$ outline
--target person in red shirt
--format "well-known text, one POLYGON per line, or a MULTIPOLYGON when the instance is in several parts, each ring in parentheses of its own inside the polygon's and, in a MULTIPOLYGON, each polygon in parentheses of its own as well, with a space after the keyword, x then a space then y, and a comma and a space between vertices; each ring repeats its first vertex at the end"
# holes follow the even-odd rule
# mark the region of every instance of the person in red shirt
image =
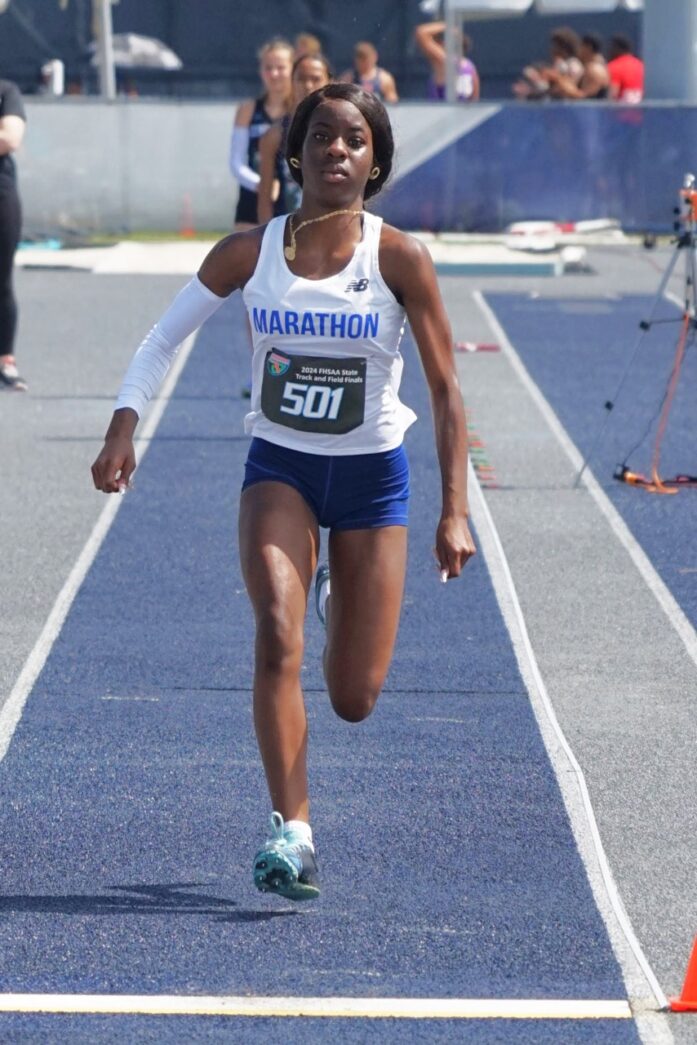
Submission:
POLYGON ((614 100, 627 104, 636 104, 642 101, 644 92, 644 63, 632 53, 632 45, 626 37, 619 35, 611 37, 610 48, 610 59, 608 63, 611 96, 614 100))

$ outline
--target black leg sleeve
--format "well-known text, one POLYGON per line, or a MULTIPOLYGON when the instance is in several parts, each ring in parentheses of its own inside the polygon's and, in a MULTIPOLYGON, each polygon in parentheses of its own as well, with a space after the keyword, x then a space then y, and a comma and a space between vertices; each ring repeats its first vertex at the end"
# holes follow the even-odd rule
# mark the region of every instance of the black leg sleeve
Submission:
POLYGON ((13 287, 13 271, 14 257, 20 237, 21 221, 21 206, 19 196, 15 185, 7 180, 0 178, 0 355, 12 355, 17 322, 17 305, 13 287))

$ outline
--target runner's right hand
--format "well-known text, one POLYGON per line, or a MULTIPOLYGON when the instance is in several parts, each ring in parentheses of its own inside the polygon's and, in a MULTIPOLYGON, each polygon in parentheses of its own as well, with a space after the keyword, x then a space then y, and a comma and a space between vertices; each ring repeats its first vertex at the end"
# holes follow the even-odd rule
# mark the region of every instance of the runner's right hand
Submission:
POLYGON ((133 440, 126 436, 107 437, 103 448, 92 466, 92 475, 95 488, 105 493, 119 493, 128 488, 131 476, 136 467, 136 461, 133 440))

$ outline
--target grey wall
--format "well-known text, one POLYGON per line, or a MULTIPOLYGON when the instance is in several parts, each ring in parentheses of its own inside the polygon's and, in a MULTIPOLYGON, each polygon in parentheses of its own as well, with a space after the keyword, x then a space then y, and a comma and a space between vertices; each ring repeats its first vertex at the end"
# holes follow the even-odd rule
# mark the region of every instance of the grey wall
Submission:
MULTIPOLYGON (((18 158, 20 189, 23 201, 25 234, 37 236, 75 231, 119 233, 149 229, 178 231, 191 212, 196 229, 222 231, 232 228, 238 186, 228 171, 228 144, 235 108, 233 103, 118 101, 111 104, 80 98, 56 101, 27 99, 28 126, 24 146, 18 158)), ((497 110, 491 106, 454 107, 404 103, 391 110, 399 161, 406 170, 424 159, 497 110)))
POLYGON ((118 232, 136 229, 180 229, 190 207, 195 225, 202 229, 224 229, 231 226, 237 189, 228 171, 228 145, 235 106, 211 103, 119 102, 112 104, 78 98, 54 102, 27 99, 27 132, 18 163, 26 233, 37 234, 66 230, 97 232, 118 232))
POLYGON ((223 229, 231 227, 237 188, 227 169, 227 150, 235 106, 230 104, 116 102, 112 105, 80 98, 56 102, 27 100, 28 120, 25 144, 17 160, 27 233, 40 234, 66 230, 116 232, 147 229, 179 230, 190 206, 196 228, 223 229))
MULTIPOLYGON (((697 108, 656 102, 628 109, 608 102, 534 105, 508 104, 457 105, 402 103, 390 110, 397 146, 394 186, 379 197, 378 210, 398 227, 449 230, 498 230, 510 221, 541 218, 572 221, 602 217, 618 218, 626 229, 660 231, 669 226, 676 191, 686 171, 697 171, 697 108)), ((117 233, 148 230, 178 231, 191 220, 199 231, 222 232, 231 229, 237 188, 227 168, 228 141, 235 108, 232 103, 118 101, 112 104, 78 99, 29 103, 26 143, 18 158, 27 234, 37 235, 100 232, 117 233)))

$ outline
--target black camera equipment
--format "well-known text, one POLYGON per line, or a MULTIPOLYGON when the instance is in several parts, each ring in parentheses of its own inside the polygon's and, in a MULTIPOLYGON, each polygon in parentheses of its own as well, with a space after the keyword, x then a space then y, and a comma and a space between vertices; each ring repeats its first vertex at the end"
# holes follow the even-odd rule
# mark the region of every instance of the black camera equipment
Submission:
POLYGON ((661 447, 676 390, 678 386, 683 361, 688 344, 695 342, 697 325, 697 194, 695 174, 687 173, 679 194, 679 202, 674 211, 675 248, 660 283, 648 315, 639 325, 639 332, 632 352, 613 397, 605 402, 606 417, 575 479, 574 488, 578 487, 585 470, 604 436, 612 412, 646 335, 657 322, 679 322, 680 330, 675 355, 667 387, 661 404, 649 477, 629 469, 628 460, 644 440, 649 430, 629 452, 615 470, 614 478, 654 493, 675 494, 682 488, 697 487, 697 476, 679 474, 671 478, 662 478, 659 471, 661 447), (678 319, 659 320, 655 318, 674 270, 681 256, 684 261, 683 313, 678 319))

